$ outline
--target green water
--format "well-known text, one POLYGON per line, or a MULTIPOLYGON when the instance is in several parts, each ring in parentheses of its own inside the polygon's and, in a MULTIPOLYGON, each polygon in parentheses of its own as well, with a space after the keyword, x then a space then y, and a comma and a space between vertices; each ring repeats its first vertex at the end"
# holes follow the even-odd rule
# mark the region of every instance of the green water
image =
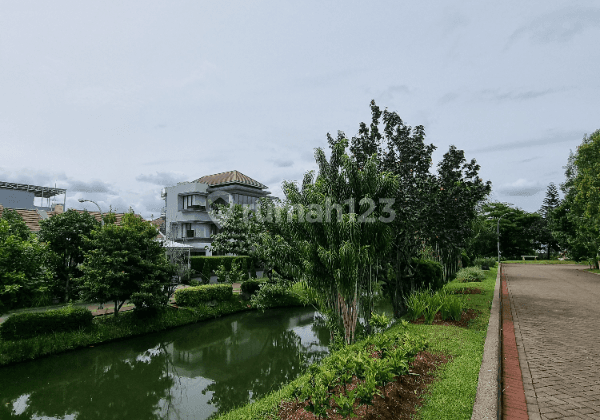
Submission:
POLYGON ((205 419, 260 398, 296 377, 309 365, 326 355, 329 335, 318 315, 312 309, 298 308, 244 313, 151 335, 108 344, 7 367, 0 368, 0 419, 141 419, 205 419))

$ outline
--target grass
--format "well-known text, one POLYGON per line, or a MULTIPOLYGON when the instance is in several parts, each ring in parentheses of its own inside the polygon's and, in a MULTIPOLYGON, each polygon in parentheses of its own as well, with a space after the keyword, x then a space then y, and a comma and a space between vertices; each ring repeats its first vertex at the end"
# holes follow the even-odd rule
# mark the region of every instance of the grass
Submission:
MULTIPOLYGON (((424 398, 424 404, 418 411, 417 417, 422 420, 446 419, 453 420, 471 418, 478 383, 479 369, 480 369, 496 278, 497 268, 490 268, 482 282, 462 283, 454 281, 446 285, 445 289, 450 292, 454 290, 474 287, 484 290, 483 294, 464 295, 466 307, 481 311, 481 315, 472 321, 468 329, 450 326, 423 325, 411 324, 407 327, 410 333, 423 335, 429 344, 428 351, 439 352, 452 356, 451 361, 436 371, 435 379, 424 398)), ((275 419, 279 404, 283 401, 292 399, 293 391, 307 379, 308 374, 304 374, 266 397, 217 417, 216 420, 252 420, 275 419)), ((402 334, 406 331, 402 325, 398 323, 382 334, 402 334)))
POLYGON ((508 260, 506 261, 502 261, 503 263, 508 264, 582 264, 587 265, 587 262, 579 262, 572 260, 508 260))

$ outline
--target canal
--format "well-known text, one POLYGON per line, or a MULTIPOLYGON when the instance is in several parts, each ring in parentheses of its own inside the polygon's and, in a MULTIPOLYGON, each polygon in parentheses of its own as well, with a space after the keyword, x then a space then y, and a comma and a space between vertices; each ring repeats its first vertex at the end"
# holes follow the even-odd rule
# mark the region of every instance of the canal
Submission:
POLYGON ((329 334, 318 313, 309 308, 273 309, 265 312, 251 311, 150 335, 107 344, 6 367, 0 368, 0 419, 80 419, 140 419, 206 419, 260 398, 296 377, 309 365, 319 360, 328 353, 329 334))

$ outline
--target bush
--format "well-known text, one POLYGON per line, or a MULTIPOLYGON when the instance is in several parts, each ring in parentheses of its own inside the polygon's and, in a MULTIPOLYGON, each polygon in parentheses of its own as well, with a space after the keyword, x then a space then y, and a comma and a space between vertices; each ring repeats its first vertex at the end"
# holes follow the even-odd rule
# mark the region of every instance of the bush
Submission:
POLYGON ((411 293, 405 300, 408 310, 408 314, 409 319, 414 320, 423 316, 426 324, 431 324, 438 310, 443 320, 450 318, 457 321, 461 319, 464 305, 463 301, 460 296, 450 294, 443 290, 433 293, 430 289, 411 293))
POLYGON ((242 283, 241 284, 241 291, 249 295, 252 295, 257 292, 260 288, 260 286, 263 282, 264 281, 256 280, 247 280, 242 283))
POLYGON ((456 277, 456 281, 461 282, 479 282, 483 281, 485 277, 485 273, 481 268, 477 267, 468 267, 462 269, 457 272, 456 277))
POLYGON ((42 334, 75 330, 82 328, 86 328, 91 326, 93 317, 92 313, 86 308, 68 306, 64 308, 42 312, 26 313, 13 314, 0 325, 0 336, 5 340, 12 340, 30 338, 42 334))
POLYGON ((443 285, 443 268, 440 263, 430 260, 413 258, 412 262, 415 270, 414 277, 414 284, 417 289, 425 289, 430 288, 435 290, 441 288, 443 285))
POLYGON ((233 297, 233 289, 231 285, 225 284, 216 284, 214 285, 205 285, 176 290, 175 295, 175 300, 178 306, 191 306, 189 307, 199 306, 204 303, 212 301, 223 302, 231 300, 233 297))
POLYGON ((289 286, 282 283, 262 283, 259 289, 251 298, 252 307, 263 310, 263 311, 267 308, 287 306, 297 306, 302 305, 300 298, 295 293, 291 291, 289 286))
POLYGON ((491 268, 496 266, 497 262, 496 258, 490 257, 480 257, 473 260, 473 266, 481 268, 483 266, 487 266, 491 268))

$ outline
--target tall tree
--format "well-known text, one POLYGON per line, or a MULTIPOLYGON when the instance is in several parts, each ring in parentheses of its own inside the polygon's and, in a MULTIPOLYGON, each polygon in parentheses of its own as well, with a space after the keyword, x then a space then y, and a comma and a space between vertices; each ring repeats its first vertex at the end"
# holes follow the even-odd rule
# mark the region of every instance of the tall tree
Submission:
POLYGON ((538 213, 543 217, 540 224, 540 241, 546 245, 547 253, 547 258, 550 259, 551 250, 558 251, 559 249, 558 242, 554 237, 552 233, 553 215, 556 209, 560 206, 561 202, 559 195, 558 189, 554 183, 550 183, 547 189, 546 196, 538 213))
MULTIPOLYGON (((370 270, 391 246, 391 227, 389 223, 394 217, 388 198, 393 195, 397 187, 396 177, 387 173, 380 173, 375 158, 368 159, 362 166, 355 158, 349 157, 345 152, 348 143, 345 139, 332 143, 332 155, 328 162, 323 149, 317 149, 314 155, 320 168, 317 176, 312 172, 307 173, 300 187, 293 182, 284 182, 283 187, 285 198, 283 205, 267 224, 268 230, 275 232, 287 242, 294 244, 299 251, 302 272, 309 285, 321 293, 326 310, 341 321, 346 343, 353 342, 357 318, 363 304, 370 309, 374 289, 370 270)), ((261 219, 265 219, 269 216, 261 213, 261 219)), ((368 318, 370 313, 363 312, 368 318)))
POLYGON ((40 221, 40 228, 39 237, 40 241, 47 243, 49 248, 58 256, 54 268, 64 295, 65 302, 69 300, 72 288, 78 289, 78 280, 83 274, 77 266, 84 261, 84 237, 88 237, 93 230, 98 228, 100 224, 93 216, 86 211, 81 213, 71 209, 63 213, 55 215, 53 217, 40 221))
POLYGON ((119 310, 127 299, 131 299, 137 309, 151 309, 166 305, 169 297, 171 280, 174 270, 167 260, 164 249, 156 239, 157 229, 149 222, 143 221, 132 213, 124 214, 120 227, 113 223, 108 223, 103 227, 92 231, 89 238, 83 238, 88 250, 84 252, 84 261, 80 268, 84 272, 83 296, 85 300, 104 303, 110 301, 114 301, 114 316, 118 315, 119 310))
MULTIPOLYGON (((441 261, 445 266, 447 276, 456 268, 460 246, 466 246, 466 239, 471 233, 469 227, 476 214, 475 207, 489 192, 492 185, 488 182, 484 183, 478 176, 479 167, 474 160, 467 162, 462 151, 452 146, 438 167, 438 175, 431 173, 432 154, 436 147, 425 143, 425 131, 423 125, 412 128, 404 124, 398 113, 382 110, 372 100, 371 105, 372 118, 370 125, 361 122, 358 135, 352 139, 350 149, 360 165, 364 165, 366 157, 376 152, 379 170, 389 172, 397 176, 398 187, 394 195, 397 216, 392 224, 394 240, 388 262, 392 264, 394 276, 381 276, 392 299, 395 315, 405 312, 404 297, 412 288, 414 275, 413 258, 420 255, 425 241, 431 246, 437 246, 441 261)), ((343 133, 339 133, 338 138, 343 137, 343 133)))
POLYGON ((578 148, 576 157, 574 161, 577 171, 573 181, 573 187, 575 190, 573 200, 573 211, 581 218, 577 219, 578 235, 583 241, 588 243, 593 250, 593 255, 588 256, 594 259, 594 266, 598 269, 598 261, 600 253, 600 130, 598 130, 588 137, 584 137, 582 144, 578 148))

